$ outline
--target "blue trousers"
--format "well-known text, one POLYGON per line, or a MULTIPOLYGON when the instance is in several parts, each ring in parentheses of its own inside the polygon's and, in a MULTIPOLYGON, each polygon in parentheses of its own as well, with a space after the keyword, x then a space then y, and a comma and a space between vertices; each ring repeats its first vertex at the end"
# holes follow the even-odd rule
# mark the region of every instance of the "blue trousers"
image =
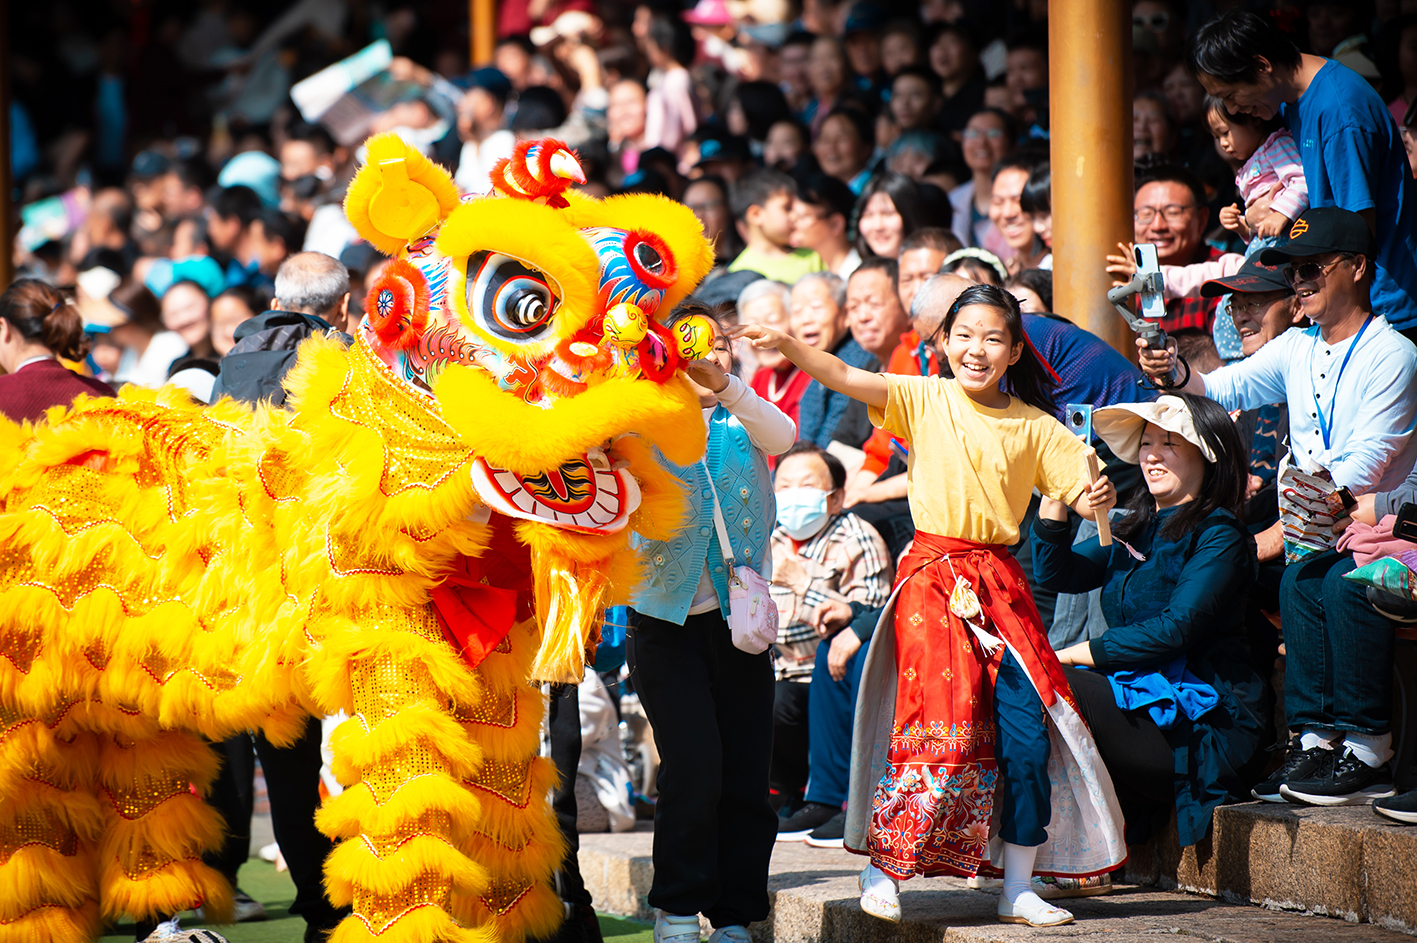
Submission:
POLYGON ((862 671, 870 644, 868 639, 847 663, 846 676, 840 681, 833 680, 828 669, 829 639, 819 643, 811 682, 808 706, 809 738, 809 779, 804 798, 808 802, 843 807, 847 799, 855 705, 862 671))
POLYGON ((1391 728, 1392 673, 1395 625, 1379 614, 1367 600, 1364 586, 1341 578, 1356 567, 1352 556, 1326 551, 1285 567, 1279 597, 1286 654, 1284 701, 1288 728, 1295 730, 1308 726, 1368 734, 1387 733, 1391 728))
POLYGON ((1001 837, 1005 842, 1022 846, 1039 846, 1047 840, 1046 828, 1051 818, 1051 787, 1047 770, 1051 747, 1043 705, 1025 670, 1009 652, 1004 652, 994 689, 994 706, 997 734, 996 755, 1000 776, 995 795, 1001 814, 1001 837))

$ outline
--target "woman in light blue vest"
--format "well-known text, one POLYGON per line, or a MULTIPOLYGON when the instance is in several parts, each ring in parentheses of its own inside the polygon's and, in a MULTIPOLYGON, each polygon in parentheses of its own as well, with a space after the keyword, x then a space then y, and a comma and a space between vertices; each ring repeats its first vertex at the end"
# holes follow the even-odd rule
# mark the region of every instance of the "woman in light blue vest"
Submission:
MULTIPOLYGON (((704 460, 675 471, 688 490, 689 503, 685 526, 674 538, 641 546, 650 573, 633 604, 639 616, 626 641, 632 681, 653 727, 660 756, 654 842, 654 879, 648 900, 656 908, 655 943, 699 943, 699 913, 716 928, 710 943, 749 943, 747 925, 768 915, 767 876, 778 821, 767 800, 775 683, 769 652, 751 655, 734 647, 728 623, 728 568, 715 530, 715 493, 736 564, 751 566, 770 578, 769 538, 775 518, 772 480, 764 456, 786 453, 796 438, 794 422, 733 375, 732 351, 719 323, 712 354, 685 370, 698 392, 709 434, 704 460)), ((685 308, 678 315, 707 312, 685 308)))

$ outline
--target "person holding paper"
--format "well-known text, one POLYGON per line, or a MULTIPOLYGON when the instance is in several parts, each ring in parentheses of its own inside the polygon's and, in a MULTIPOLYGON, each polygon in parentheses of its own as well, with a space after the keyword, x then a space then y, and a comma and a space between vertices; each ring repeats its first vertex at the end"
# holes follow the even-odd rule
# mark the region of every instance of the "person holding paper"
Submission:
MULTIPOLYGON (((1290 429, 1288 465, 1307 475, 1328 474, 1340 502, 1373 491, 1390 491, 1399 486, 1417 459, 1417 401, 1409 394, 1417 374, 1417 347, 1395 330, 1369 299, 1374 280, 1372 232, 1361 215, 1331 206, 1307 209, 1288 231, 1288 241, 1259 254, 1263 264, 1282 264, 1311 328, 1283 332, 1247 359, 1202 376, 1189 370, 1173 349, 1152 350, 1139 338, 1141 368, 1162 384, 1184 380, 1179 389, 1213 399, 1227 410, 1254 408, 1271 402, 1287 402, 1290 429)), ((1394 624, 1368 604, 1362 587, 1341 577, 1356 566, 1351 555, 1285 541, 1289 563, 1281 583, 1280 605, 1286 654, 1284 705, 1291 738, 1284 763, 1271 777, 1255 787, 1252 795, 1265 801, 1330 805, 1363 803, 1392 794, 1391 675, 1394 624)), ((1290 499, 1290 515, 1304 507, 1302 494, 1290 499)))

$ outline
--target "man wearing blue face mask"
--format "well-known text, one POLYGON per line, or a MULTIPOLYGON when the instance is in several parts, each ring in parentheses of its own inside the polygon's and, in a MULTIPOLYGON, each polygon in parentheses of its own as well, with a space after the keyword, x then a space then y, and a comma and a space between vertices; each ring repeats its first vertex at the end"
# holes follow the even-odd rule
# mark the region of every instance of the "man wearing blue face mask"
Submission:
POLYGON ((772 598, 779 608, 779 630, 774 652, 777 686, 774 709, 774 742, 770 784, 786 815, 779 823, 778 841, 801 841, 840 814, 845 800, 851 741, 851 713, 855 692, 851 675, 858 676, 865 650, 858 637, 832 639, 827 617, 844 608, 851 610, 875 609, 883 605, 890 591, 893 564, 882 538, 872 526, 853 514, 843 514, 845 470, 838 459, 813 443, 798 441, 779 461, 774 481, 778 520, 770 539, 773 561, 772 598), (834 705, 846 710, 821 734, 818 714, 834 705), (847 666, 843 677, 835 679, 824 668, 832 652, 847 666), (808 744, 809 713, 813 732, 808 744))

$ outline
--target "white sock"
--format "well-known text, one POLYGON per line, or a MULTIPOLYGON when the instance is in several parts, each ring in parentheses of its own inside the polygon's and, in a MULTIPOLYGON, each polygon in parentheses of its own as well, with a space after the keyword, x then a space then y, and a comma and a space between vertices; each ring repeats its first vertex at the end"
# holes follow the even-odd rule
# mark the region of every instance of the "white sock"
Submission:
POLYGON ((1377 734, 1365 734, 1353 732, 1344 732, 1343 744, 1358 758, 1371 768, 1378 768, 1392 759, 1394 752, 1391 747, 1392 739, 1391 733, 1377 734))
POLYGON ((1032 894, 1031 883, 1033 868, 1038 848, 1037 846, 1021 846, 1005 842, 1004 847, 1004 873, 1002 893, 1005 899, 1012 905, 1024 894, 1032 894))
POLYGON ((692 922, 697 924, 699 919, 698 914, 688 915, 677 915, 663 912, 663 918, 666 923, 679 924, 683 924, 692 922))
POLYGON ((867 865, 865 871, 865 884, 867 890, 887 899, 897 899, 899 894, 899 879, 879 869, 872 863, 867 865))
POLYGON ((1300 741, 1301 750, 1307 751, 1316 747, 1322 747, 1326 749, 1333 749, 1339 741, 1343 740, 1343 735, 1335 730, 1320 727, 1308 726, 1303 729, 1300 741))

